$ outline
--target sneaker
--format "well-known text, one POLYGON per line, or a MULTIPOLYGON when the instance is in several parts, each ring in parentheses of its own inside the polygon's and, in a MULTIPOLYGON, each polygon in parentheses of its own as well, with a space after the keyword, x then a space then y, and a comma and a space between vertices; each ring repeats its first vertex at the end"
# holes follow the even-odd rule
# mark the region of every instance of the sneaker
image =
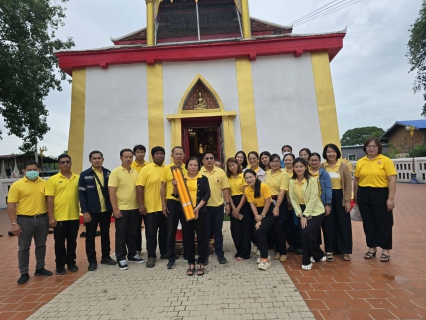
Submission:
MULTIPOLYGON (((260 258, 262 257, 258 257, 256 260, 256 263, 259 264, 260 264, 262 259, 260 258)), ((268 261, 270 261, 270 256, 268 256, 268 261)))
POLYGON ((173 269, 175 266, 175 259, 169 259, 168 263, 167 264, 167 269, 173 269))
POLYGON ((168 256, 168 254, 164 254, 160 256, 160 259, 164 260, 169 259, 168 256))
POLYGON ((76 272, 80 269, 78 267, 75 263, 73 264, 68 265, 68 271, 72 272, 76 272))
POLYGON ((139 257, 140 256, 136 254, 133 258, 128 258, 129 261, 134 262, 140 264, 141 264, 145 262, 145 260, 139 257))
POLYGON ((122 260, 118 261, 118 266, 120 270, 128 270, 128 266, 126 262, 126 260, 122 260))
POLYGON ((91 262, 90 264, 89 262, 88 271, 93 271, 97 270, 97 263, 95 262, 91 262))
POLYGON ((66 274, 66 270, 64 266, 60 266, 55 269, 57 270, 55 270, 57 275, 62 275, 66 274))
POLYGON ((218 256, 219 265, 220 264, 226 264, 227 262, 226 258, 223 256, 218 256))
POLYGON ((43 267, 39 269, 36 269, 35 274, 34 272, 34 276, 52 276, 52 272, 48 270, 47 270, 43 267))
MULTIPOLYGON (((326 259, 326 256, 322 257, 318 262, 321 261, 323 262, 326 261, 327 257, 326 259)), ((315 260, 311 255, 310 260, 312 263, 316 263, 317 261, 315 261, 315 260)))
POLYGON ((157 258, 148 258, 148 260, 146 264, 147 269, 148 268, 152 268, 155 267, 156 259, 157 258))
POLYGON ((261 261, 258 265, 258 269, 265 271, 268 270, 271 265, 271 263, 269 259, 266 261, 261 261))
POLYGON ((279 259, 280 262, 284 262, 287 261, 288 258, 287 255, 281 255, 279 259))
POLYGON ((137 251, 137 254, 140 256, 138 257, 142 257, 142 251, 137 251))
POLYGON ((106 258, 102 258, 100 263, 103 264, 110 265, 114 265, 118 263, 110 257, 104 257, 106 258))
POLYGON ((310 265, 302 265, 302 269, 305 270, 309 270, 307 271, 311 270, 312 266, 312 263, 308 264, 310 265))
POLYGON ((182 259, 183 262, 188 262, 188 260, 186 256, 183 256, 182 259))
POLYGON ((251 249, 251 253, 256 254, 256 253, 258 250, 257 245, 253 245, 251 249))
POLYGON ((21 274, 20 278, 17 281, 17 282, 19 285, 27 283, 29 281, 30 277, 28 273, 24 273, 26 274, 21 274))

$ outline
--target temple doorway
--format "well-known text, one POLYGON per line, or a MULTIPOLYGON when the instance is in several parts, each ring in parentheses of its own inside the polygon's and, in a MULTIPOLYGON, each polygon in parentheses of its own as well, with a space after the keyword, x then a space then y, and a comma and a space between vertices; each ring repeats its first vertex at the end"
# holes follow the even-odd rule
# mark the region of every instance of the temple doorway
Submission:
POLYGON ((194 156, 202 160, 203 153, 207 151, 207 150, 213 152, 215 158, 220 159, 223 164, 224 147, 224 143, 222 121, 222 117, 206 117, 204 118, 196 118, 182 119, 182 145, 185 151, 186 159, 194 156))

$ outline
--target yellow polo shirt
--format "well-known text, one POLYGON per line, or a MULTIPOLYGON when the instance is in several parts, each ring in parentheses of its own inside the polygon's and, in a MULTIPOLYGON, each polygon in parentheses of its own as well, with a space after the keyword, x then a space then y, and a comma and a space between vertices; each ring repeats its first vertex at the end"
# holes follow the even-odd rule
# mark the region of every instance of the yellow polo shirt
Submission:
POLYGON ((243 195, 244 193, 244 187, 247 186, 247 182, 246 184, 243 174, 243 173, 239 173, 237 177, 235 177, 231 175, 231 177, 228 177, 228 181, 230 186, 230 190, 231 196, 239 195, 243 195))
POLYGON ((207 206, 216 207, 220 206, 224 204, 224 199, 222 194, 222 190, 225 189, 230 188, 228 178, 223 170, 219 168, 214 167, 212 172, 208 172, 204 166, 200 169, 200 173, 208 178, 211 194, 210 198, 208 201, 207 206))
POLYGON ((342 189, 342 186, 340 172, 340 167, 342 162, 341 159, 338 159, 334 167, 329 166, 327 162, 328 161, 324 161, 324 167, 325 169, 329 174, 331 181, 332 185, 332 189, 342 189))
POLYGON ((299 204, 305 204, 303 188, 303 185, 307 183, 306 179, 303 179, 300 183, 296 178, 295 181, 295 185, 294 183, 295 189, 295 194, 299 204))
MULTIPOLYGON (((95 183, 97 187, 97 191, 99 198, 101 208, 101 212, 105 212, 106 210, 106 206, 104 197, 102 191, 101 186, 95 177, 95 183)), ((104 180, 103 171, 99 171, 92 167, 92 169, 95 173, 102 185, 104 182, 104 180)))
POLYGON ((309 171, 313 177, 317 179, 318 183, 318 195, 320 198, 322 194, 322 190, 321 185, 319 180, 320 174, 319 176, 320 172, 319 170, 315 172, 312 172, 310 168, 309 171))
POLYGON ((130 173, 127 169, 120 165, 120 166, 112 170, 109 177, 108 186, 111 187, 116 187, 117 206, 121 210, 134 210, 139 208, 137 199, 136 182, 138 175, 137 171, 131 168, 130 173))
POLYGON ((369 160, 367 156, 364 157, 358 160, 357 165, 356 163, 355 177, 359 179, 358 182, 359 186, 364 187, 385 188, 389 186, 387 178, 390 176, 397 174, 393 161, 389 158, 380 154, 372 160, 369 160))
POLYGON ((145 162, 141 165, 140 165, 134 160, 131 165, 131 167, 139 173, 143 167, 144 168, 146 165, 150 164, 146 161, 143 161, 145 162))
POLYGON ((191 199, 192 204, 194 208, 197 206, 197 193, 198 189, 197 180, 203 176, 199 173, 198 174, 196 177, 192 178, 191 179, 187 174, 187 172, 184 176, 184 177, 186 180, 186 185, 188 189, 191 199))
POLYGON ((40 178, 34 181, 31 180, 25 177, 17 181, 12 184, 8 193, 8 197, 7 199, 8 203, 17 203, 16 213, 19 215, 33 216, 37 214, 47 213, 47 207, 45 195, 45 190, 46 182, 44 179, 40 178))
MULTIPOLYGON (((173 187, 172 180, 174 179, 173 176, 172 172, 171 167, 176 166, 174 163, 168 164, 170 165, 165 166, 161 177, 161 182, 166 183, 166 199, 171 200, 180 201, 180 199, 178 199, 172 196, 173 192, 173 187)), ((182 164, 181 167, 184 177, 187 173, 187 169, 185 168, 185 164, 182 164)))
POLYGON ((265 183, 270 187, 272 196, 275 196, 279 194, 280 190, 284 190, 288 191, 289 182, 289 178, 287 173, 282 170, 278 170, 273 174, 272 175, 272 170, 267 170, 266 175, 265 183))
POLYGON ((45 196, 54 196, 54 209, 53 216, 58 221, 79 220, 79 210, 78 189, 78 185, 79 175, 72 173, 70 180, 59 172, 48 179, 45 190, 45 196))
POLYGON ((137 186, 144 186, 144 205, 148 213, 158 212, 162 211, 162 205, 160 193, 161 183, 161 179, 164 169, 164 165, 160 166, 154 163, 150 163, 141 170, 138 175, 136 183, 137 186))
POLYGON ((267 184, 262 182, 261 184, 260 197, 255 199, 254 194, 254 188, 253 190, 251 186, 248 186, 245 190, 245 194, 247 198, 247 201, 250 202, 254 203, 257 207, 264 207, 266 203, 266 199, 271 198, 271 191, 268 185, 267 184))

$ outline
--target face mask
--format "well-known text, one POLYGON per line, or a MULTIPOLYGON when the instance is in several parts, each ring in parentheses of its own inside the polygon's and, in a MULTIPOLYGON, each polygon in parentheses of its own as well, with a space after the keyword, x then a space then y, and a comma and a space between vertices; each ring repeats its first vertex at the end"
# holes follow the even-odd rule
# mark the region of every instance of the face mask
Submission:
POLYGON ((39 172, 37 171, 27 171, 26 174, 25 174, 28 179, 33 180, 37 179, 39 176, 39 172))

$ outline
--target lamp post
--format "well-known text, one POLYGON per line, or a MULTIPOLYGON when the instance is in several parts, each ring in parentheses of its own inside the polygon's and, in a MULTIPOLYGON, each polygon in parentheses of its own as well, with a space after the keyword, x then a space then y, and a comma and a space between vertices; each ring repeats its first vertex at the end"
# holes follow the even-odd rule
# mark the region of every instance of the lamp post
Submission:
POLYGON ((39 156, 40 154, 41 160, 41 171, 42 177, 44 176, 43 169, 43 164, 44 152, 47 151, 47 148, 44 146, 39 149, 40 153, 39 156))
POLYGON ((412 141, 412 149, 413 153, 412 160, 412 168, 411 179, 410 184, 419 184, 419 183, 416 177, 415 167, 414 148, 414 132, 415 128, 416 127, 407 125, 406 128, 407 132, 408 131, 412 141))

